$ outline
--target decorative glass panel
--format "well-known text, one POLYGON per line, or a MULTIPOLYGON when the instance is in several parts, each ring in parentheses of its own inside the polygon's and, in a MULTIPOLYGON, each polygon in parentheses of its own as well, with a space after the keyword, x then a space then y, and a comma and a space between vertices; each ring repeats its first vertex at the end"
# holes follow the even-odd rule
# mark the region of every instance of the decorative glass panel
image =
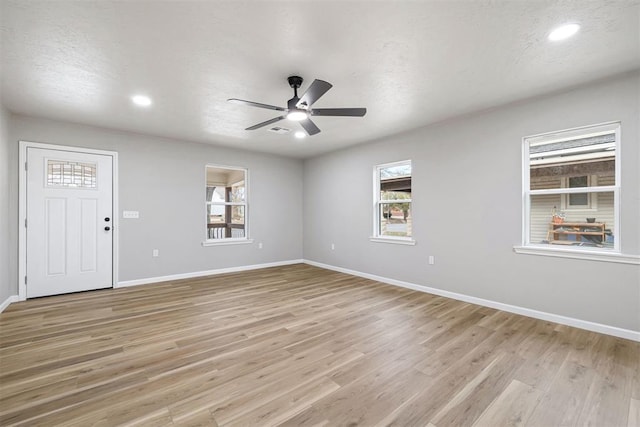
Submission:
POLYGON ((47 186, 52 187, 94 188, 96 188, 96 164, 84 163, 56 160, 47 160, 47 186))

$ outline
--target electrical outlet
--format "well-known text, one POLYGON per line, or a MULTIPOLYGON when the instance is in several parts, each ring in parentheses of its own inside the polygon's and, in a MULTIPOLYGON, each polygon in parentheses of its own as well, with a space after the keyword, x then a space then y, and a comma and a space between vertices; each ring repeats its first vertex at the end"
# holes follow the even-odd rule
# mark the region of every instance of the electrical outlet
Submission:
POLYGON ((159 255, 159 250, 157 249, 153 249, 152 254, 153 257, 158 257, 159 255))
POLYGON ((333 242, 331 245, 331 250, 335 250, 335 245, 333 242))
POLYGON ((434 265, 435 261, 435 257, 433 256, 429 256, 428 259, 428 264, 430 265, 434 265))
POLYGON ((258 244, 258 249, 262 249, 263 248, 263 244, 264 243, 260 242, 258 244))

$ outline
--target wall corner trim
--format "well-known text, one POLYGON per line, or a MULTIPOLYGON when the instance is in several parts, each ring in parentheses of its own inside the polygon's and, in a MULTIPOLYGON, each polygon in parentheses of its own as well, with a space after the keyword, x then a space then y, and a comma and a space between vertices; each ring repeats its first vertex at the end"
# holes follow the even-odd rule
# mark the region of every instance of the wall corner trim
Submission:
POLYGON ((2 313, 11 303, 20 301, 20 299, 18 295, 14 295, 10 296, 4 301, 0 304, 0 313, 2 313))
POLYGON ((518 306, 507 304, 443 290, 366 273, 305 259, 304 263, 314 266, 344 273, 392 285, 462 301, 525 316, 587 330, 630 340, 640 342, 640 331, 636 331, 588 321, 540 311, 518 306))
POLYGON ((183 273, 164 276, 145 278, 118 282, 114 288, 119 288, 162 282, 214 275, 246 271, 265 268, 305 263, 305 261, 301 259, 295 259, 293 260, 287 260, 268 263, 249 265, 216 269, 196 272, 183 273))

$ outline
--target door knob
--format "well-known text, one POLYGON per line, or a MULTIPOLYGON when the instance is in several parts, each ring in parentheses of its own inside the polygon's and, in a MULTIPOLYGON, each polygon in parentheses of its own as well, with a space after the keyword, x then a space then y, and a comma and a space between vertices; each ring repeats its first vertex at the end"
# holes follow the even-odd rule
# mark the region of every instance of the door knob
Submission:
POLYGON ((104 220, 105 222, 109 222, 110 220, 110 218, 109 217, 105 217, 104 220))
POLYGON ((103 229, 106 231, 109 231, 111 228, 107 226, 103 229))

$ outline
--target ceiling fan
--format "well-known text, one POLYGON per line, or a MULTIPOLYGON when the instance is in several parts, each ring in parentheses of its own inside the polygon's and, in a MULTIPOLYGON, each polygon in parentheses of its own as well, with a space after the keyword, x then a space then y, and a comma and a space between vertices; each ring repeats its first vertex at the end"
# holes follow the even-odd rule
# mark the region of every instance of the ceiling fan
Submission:
POLYGON ((303 95, 299 98, 297 92, 303 82, 303 78, 298 76, 290 76, 287 80, 290 86, 294 91, 294 97, 288 100, 286 108, 244 100, 234 98, 228 99, 229 102, 284 112, 281 116, 262 122, 247 128, 244 130, 254 130, 266 126, 284 119, 298 121, 309 136, 314 135, 320 132, 320 130, 311 119, 311 116, 326 116, 361 117, 366 114, 366 108, 325 108, 315 109, 311 108, 313 104, 331 88, 331 84, 326 81, 315 79, 303 95))

